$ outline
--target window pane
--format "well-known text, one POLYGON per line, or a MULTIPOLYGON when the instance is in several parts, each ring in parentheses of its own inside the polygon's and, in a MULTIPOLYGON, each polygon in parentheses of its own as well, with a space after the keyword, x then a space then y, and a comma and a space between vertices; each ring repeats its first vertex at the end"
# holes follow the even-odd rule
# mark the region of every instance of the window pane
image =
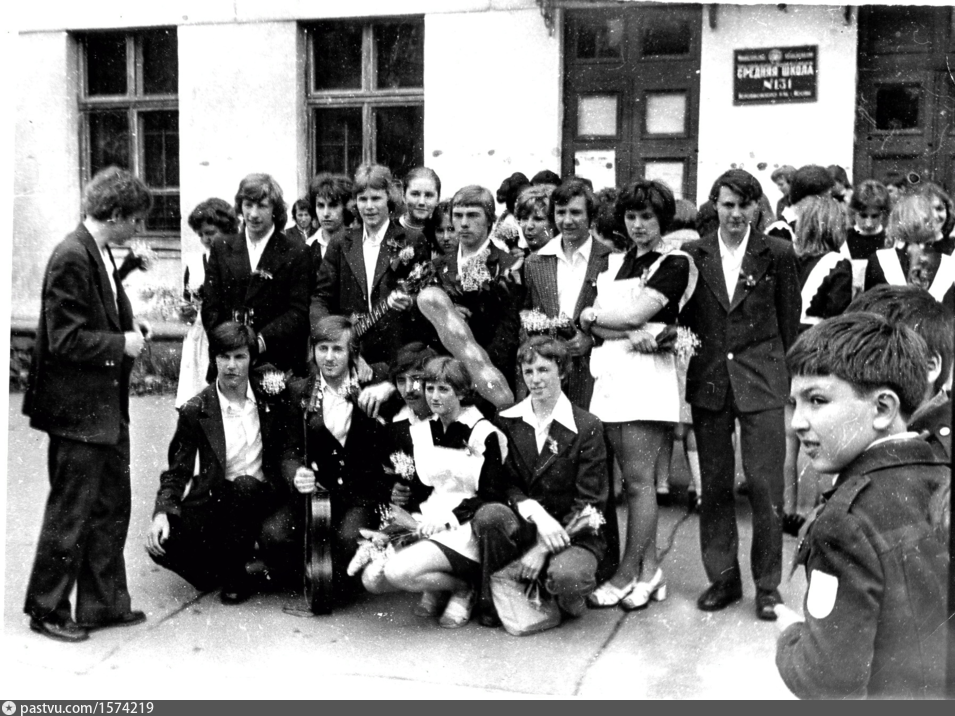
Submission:
POLYGON ((671 189, 675 198, 679 199, 683 198, 684 165, 683 161, 650 160, 645 162, 645 179, 661 181, 671 189))
POLYGON ((578 17, 576 21, 576 59, 619 59, 623 58, 624 34, 624 20, 620 18, 588 18, 578 17))
POLYGON ((87 91, 90 96, 103 95, 126 95, 127 89, 126 38, 122 35, 96 35, 87 36, 85 42, 86 49, 87 91))
POLYGON ((686 93, 647 93, 646 98, 646 134, 654 134, 681 135, 685 133, 687 100, 686 93))
POLYGON ((144 225, 147 231, 164 232, 179 232, 181 224, 180 196, 177 192, 172 194, 153 194, 153 205, 144 225))
POLYGON ((143 33, 142 39, 143 71, 143 94, 178 94, 178 50, 177 35, 175 29, 167 29, 154 32, 143 33))
POLYGON ((89 161, 91 177, 104 168, 113 165, 126 169, 130 169, 130 136, 127 112, 96 112, 88 115, 89 131, 89 161))
POLYGON ((179 157, 178 112, 174 111, 141 112, 143 139, 143 179, 149 187, 179 187, 179 157))
POLYGON ((680 18, 654 18, 642 32, 642 56, 680 55, 689 54, 692 35, 689 22, 680 18))
POLYGON ((929 51, 933 43, 933 26, 935 19, 934 8, 926 7, 914 7, 901 5, 892 7, 870 7, 869 39, 872 49, 879 52, 894 52, 929 51))
POLYGON ((377 55, 377 89, 415 88, 423 87, 423 71, 424 63, 423 52, 424 30, 423 22, 414 23, 392 23, 375 26, 374 31, 377 55))
POLYGON ((313 117, 315 132, 315 172, 324 172, 342 173, 352 176, 362 160, 362 111, 360 107, 352 108, 331 108, 314 110, 313 117))
POLYGON ((617 103, 618 99, 616 95, 596 95, 594 96, 581 96, 578 101, 577 136, 617 136, 617 103))
POLYGON ((314 61, 314 91, 352 89, 361 89, 362 49, 362 28, 360 24, 352 23, 326 23, 316 27, 313 33, 314 61))
POLYGON ((423 106, 382 107, 375 110, 377 136, 375 161, 389 167, 395 176, 404 176, 410 169, 423 164, 423 106))
POLYGON ((878 88, 876 96, 876 128, 882 130, 910 129, 919 127, 919 114, 920 88, 916 86, 889 86, 878 88))

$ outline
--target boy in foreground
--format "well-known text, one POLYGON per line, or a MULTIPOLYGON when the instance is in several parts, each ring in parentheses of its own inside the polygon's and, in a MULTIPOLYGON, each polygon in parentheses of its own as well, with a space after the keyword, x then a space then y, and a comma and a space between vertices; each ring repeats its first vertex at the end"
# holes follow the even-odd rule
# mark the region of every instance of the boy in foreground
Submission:
POLYGON ((800 698, 942 698, 945 669, 947 547, 933 499, 951 470, 916 433, 906 431, 906 421, 923 399, 930 361, 925 342, 910 329, 870 313, 855 313, 828 320, 803 333, 786 357, 792 375, 793 427, 815 469, 835 476, 834 487, 815 516, 809 519, 795 560, 806 567, 809 586, 804 605, 805 620, 782 604, 776 607, 780 629, 776 661, 782 679, 800 698))

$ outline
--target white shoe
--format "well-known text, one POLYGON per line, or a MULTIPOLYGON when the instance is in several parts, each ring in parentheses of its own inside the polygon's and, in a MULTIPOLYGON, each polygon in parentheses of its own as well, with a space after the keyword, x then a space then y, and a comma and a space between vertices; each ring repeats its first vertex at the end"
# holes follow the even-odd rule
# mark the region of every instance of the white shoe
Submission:
POLYGON ((626 597, 630 594, 637 584, 637 578, 635 578, 621 587, 616 587, 609 581, 605 582, 596 588, 587 598, 587 604, 592 607, 597 608, 604 608, 616 606, 626 597))
POLYGON ((633 590, 620 603, 621 607, 626 611, 631 611, 646 608, 650 600, 659 601, 663 601, 666 597, 666 585, 663 579, 662 569, 658 568, 653 578, 650 582, 637 582, 633 590))
POLYGON ((439 620, 439 626, 446 628, 457 628, 462 627, 468 623, 476 598, 476 590, 472 589, 465 590, 453 593, 442 615, 439 620))

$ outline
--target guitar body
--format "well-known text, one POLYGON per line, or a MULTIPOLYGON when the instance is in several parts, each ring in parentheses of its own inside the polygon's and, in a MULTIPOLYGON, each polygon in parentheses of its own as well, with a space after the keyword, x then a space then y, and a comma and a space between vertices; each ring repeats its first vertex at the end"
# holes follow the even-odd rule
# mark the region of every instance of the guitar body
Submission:
POLYGON ((331 543, 332 539, 332 518, 330 496, 326 490, 320 488, 308 496, 306 505, 305 554, 305 594, 308 605, 313 614, 331 614, 334 580, 331 543))

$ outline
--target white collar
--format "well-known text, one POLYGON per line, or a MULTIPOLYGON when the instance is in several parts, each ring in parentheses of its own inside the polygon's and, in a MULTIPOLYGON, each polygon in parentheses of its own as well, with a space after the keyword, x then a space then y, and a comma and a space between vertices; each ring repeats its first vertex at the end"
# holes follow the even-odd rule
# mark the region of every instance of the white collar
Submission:
POLYGON ((363 243, 368 242, 375 244, 380 244, 384 237, 390 225, 390 219, 386 218, 385 220, 379 228, 374 234, 370 233, 367 226, 363 224, 363 243))
MULTIPOLYGON (((218 384, 218 380, 216 378, 215 384, 221 409, 228 405, 238 405, 238 404, 226 397, 222 392, 218 384)), ((257 403, 255 395, 252 389, 251 379, 247 384, 246 399, 254 405, 257 403)))
POLYGON ((890 441, 915 438, 919 437, 919 434, 915 432, 902 432, 877 439, 870 443, 866 450, 870 449, 876 445, 890 441))
MULTIPOLYGON (((562 244, 562 235, 558 234, 540 249, 538 251, 538 255, 545 256, 555 256, 566 260, 566 256, 562 244)), ((592 236, 588 236, 587 240, 576 249, 573 255, 579 254, 583 257, 585 261, 589 261, 593 245, 594 240, 592 236)))
MULTIPOLYGON (((572 404, 562 391, 550 417, 551 422, 557 422, 567 429, 576 434, 578 430, 574 418, 572 404)), ((515 418, 521 418, 528 424, 536 429, 539 424, 539 420, 533 410, 532 399, 529 395, 524 400, 500 413, 502 417, 515 418)))
POLYGON ((718 242, 721 257, 725 257, 727 254, 731 254, 735 256, 741 253, 745 253, 751 233, 752 228, 750 224, 747 228, 745 236, 739 245, 734 249, 730 249, 724 242, 722 236, 722 230, 718 228, 718 242))
POLYGON ((316 242, 323 246, 327 247, 330 241, 324 237, 323 230, 319 229, 316 233, 306 239, 306 244, 310 246, 311 245, 316 242))
MULTIPOLYGON (((473 429, 477 422, 483 419, 483 415, 474 405, 470 405, 463 408, 461 412, 454 422, 461 423, 468 427, 473 429)), ((429 419, 432 421, 438 421, 441 419, 438 416, 433 414, 429 419)))
POLYGON ((477 251, 470 254, 466 257, 463 254, 463 247, 459 242, 457 254, 457 260, 458 266, 462 266, 464 262, 472 260, 484 250, 488 247, 491 242, 490 236, 488 236, 477 251))
POLYGON ((265 245, 275 232, 275 227, 274 222, 268 233, 261 239, 257 241, 253 241, 249 236, 248 227, 245 227, 245 236, 247 243, 251 246, 253 245, 257 247, 260 246, 265 246, 265 245))
POLYGON ((407 405, 404 405, 394 417, 391 422, 396 423, 404 421, 408 421, 412 425, 429 420, 431 417, 422 419, 417 417, 416 413, 407 405))

